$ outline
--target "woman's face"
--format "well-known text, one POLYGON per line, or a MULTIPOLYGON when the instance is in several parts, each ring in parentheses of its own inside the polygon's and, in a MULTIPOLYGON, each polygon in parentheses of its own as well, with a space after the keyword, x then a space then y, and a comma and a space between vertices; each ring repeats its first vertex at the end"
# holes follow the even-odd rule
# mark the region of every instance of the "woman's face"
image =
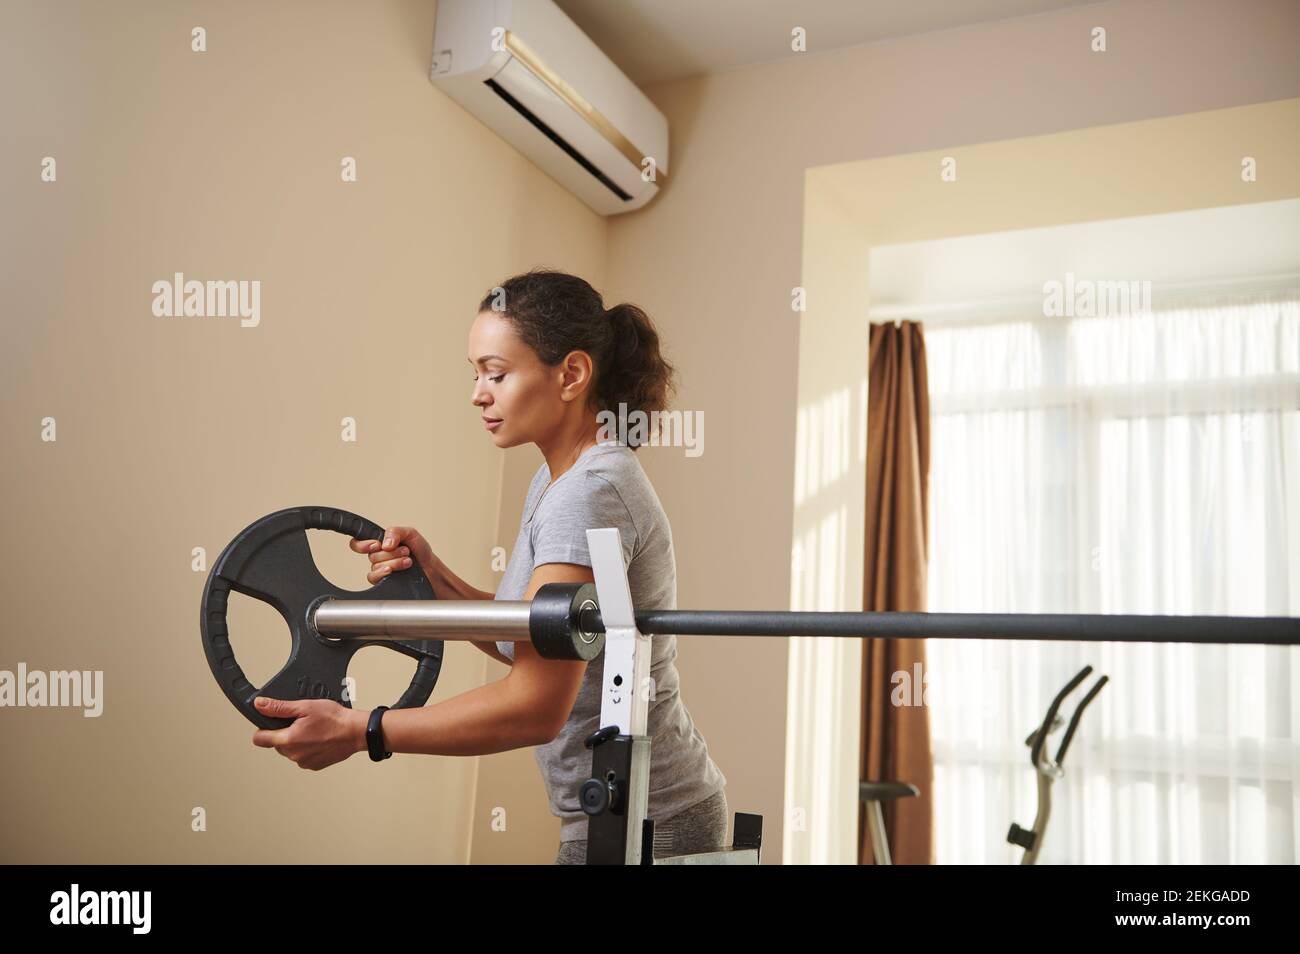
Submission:
POLYGON ((518 336, 509 320, 492 310, 478 313, 469 332, 468 357, 475 374, 471 403, 481 409, 484 423, 497 447, 506 448, 536 440, 555 428, 564 411, 564 403, 559 396, 559 383, 555 369, 548 368, 518 336))

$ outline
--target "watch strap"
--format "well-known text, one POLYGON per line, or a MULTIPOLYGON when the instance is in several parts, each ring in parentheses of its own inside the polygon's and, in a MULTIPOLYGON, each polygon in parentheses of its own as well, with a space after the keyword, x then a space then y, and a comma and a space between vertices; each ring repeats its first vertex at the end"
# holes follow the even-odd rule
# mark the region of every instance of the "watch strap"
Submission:
POLYGON ((377 762, 391 757, 393 753, 385 749, 382 733, 382 716, 389 706, 379 706, 372 711, 369 717, 366 732, 366 739, 367 747, 371 760, 377 762))

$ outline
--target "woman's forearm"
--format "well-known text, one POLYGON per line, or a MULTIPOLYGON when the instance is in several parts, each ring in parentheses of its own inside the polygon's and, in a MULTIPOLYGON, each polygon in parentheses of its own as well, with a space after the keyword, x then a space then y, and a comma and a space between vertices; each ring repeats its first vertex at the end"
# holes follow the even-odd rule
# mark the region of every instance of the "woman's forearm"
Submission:
MULTIPOLYGON (((435 704, 419 708, 386 710, 382 718, 382 734, 386 749, 395 753, 465 756, 489 754, 546 743, 549 737, 545 726, 539 726, 532 706, 506 678, 490 683, 435 704)), ((360 722, 360 739, 356 746, 358 751, 366 751, 364 718, 360 722)))
POLYGON ((495 593, 476 588, 450 570, 442 560, 436 556, 431 564, 422 567, 439 599, 482 600, 493 600, 495 593))
MULTIPOLYGON (((455 574, 435 555, 432 564, 421 566, 433 587, 435 594, 439 599, 452 600, 494 600, 496 594, 477 589, 455 574)), ((494 640, 480 639, 469 640, 476 648, 498 661, 511 666, 511 660, 497 651, 494 640)))

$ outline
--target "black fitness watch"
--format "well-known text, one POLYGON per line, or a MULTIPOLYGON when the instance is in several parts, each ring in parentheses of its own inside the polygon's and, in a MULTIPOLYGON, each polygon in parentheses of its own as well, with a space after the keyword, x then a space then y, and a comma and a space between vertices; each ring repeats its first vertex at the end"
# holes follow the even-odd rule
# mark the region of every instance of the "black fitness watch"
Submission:
POLYGON ((381 722, 383 713, 390 707, 384 706, 379 706, 372 711, 369 717, 366 733, 367 746, 371 760, 377 762, 391 757, 393 753, 385 750, 383 742, 381 722))

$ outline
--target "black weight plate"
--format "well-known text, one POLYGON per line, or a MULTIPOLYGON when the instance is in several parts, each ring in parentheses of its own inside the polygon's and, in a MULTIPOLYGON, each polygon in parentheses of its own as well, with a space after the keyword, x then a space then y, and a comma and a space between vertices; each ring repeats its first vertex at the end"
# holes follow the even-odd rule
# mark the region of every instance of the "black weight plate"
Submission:
POLYGON ((223 692, 249 721, 262 728, 282 728, 293 721, 269 718, 257 711, 252 701, 260 695, 283 699, 330 698, 351 709, 351 701, 343 698, 344 682, 351 659, 362 646, 382 645, 417 660, 416 672, 409 687, 391 708, 424 706, 435 687, 442 663, 443 642, 435 639, 401 641, 352 639, 332 640, 320 636, 309 624, 309 612, 320 599, 359 600, 434 600, 433 588, 418 566, 396 572, 368 590, 357 592, 339 589, 321 575, 312 558, 306 530, 327 529, 362 539, 382 539, 384 528, 357 515, 332 507, 299 507, 279 511, 257 520, 233 539, 213 565, 203 591, 201 607, 201 636, 209 665, 223 692), (228 597, 232 590, 270 604, 283 616, 293 635, 290 656, 284 667, 262 687, 252 686, 238 665, 229 639, 227 621, 228 597))

